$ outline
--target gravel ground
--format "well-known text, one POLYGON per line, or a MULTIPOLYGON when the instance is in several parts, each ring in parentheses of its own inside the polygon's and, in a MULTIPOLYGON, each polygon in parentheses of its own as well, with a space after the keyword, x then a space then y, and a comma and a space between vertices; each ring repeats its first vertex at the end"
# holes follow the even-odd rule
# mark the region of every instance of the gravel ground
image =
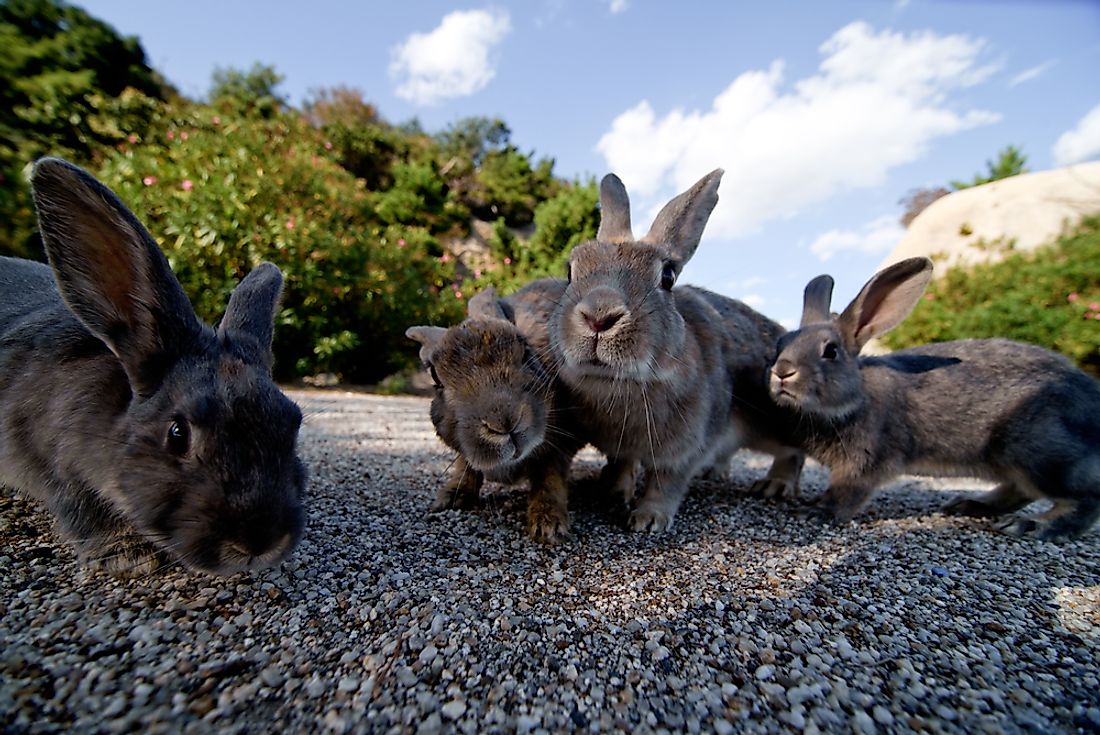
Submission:
MULTIPOLYGON (((308 417, 300 448, 312 474, 306 539, 283 568, 224 580, 172 569, 128 583, 83 571, 50 531, 47 516, 29 501, 0 493, 0 730, 7 732, 435 732, 689 731, 728 732, 1064 732, 1100 730, 1100 532, 1063 546, 1012 539, 995 533, 988 523, 941 516, 942 489, 977 491, 979 483, 904 479, 880 495, 865 518, 845 529, 828 528, 794 507, 747 497, 741 492, 767 468, 763 456, 738 455, 728 483, 697 482, 669 536, 631 536, 597 499, 598 456, 586 450, 574 471, 574 538, 553 548, 538 547, 523 537, 523 489, 490 486, 483 510, 425 515, 451 457, 431 431, 427 399, 294 390, 308 417)), ((811 465, 804 481, 813 494, 824 488, 825 474, 811 465)))

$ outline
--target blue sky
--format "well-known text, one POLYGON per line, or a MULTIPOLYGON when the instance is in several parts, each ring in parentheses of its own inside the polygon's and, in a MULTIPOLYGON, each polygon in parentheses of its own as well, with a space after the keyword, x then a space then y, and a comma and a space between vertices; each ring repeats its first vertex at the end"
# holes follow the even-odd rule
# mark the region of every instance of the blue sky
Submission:
POLYGON ((204 96, 214 68, 271 64, 287 78, 281 89, 295 105, 316 88, 344 85, 359 88, 391 123, 416 117, 431 132, 469 115, 499 116, 508 123, 519 148, 555 159, 557 175, 580 178, 618 172, 632 195, 635 233, 641 237, 659 205, 715 167, 726 168, 719 203, 698 252, 681 279, 742 299, 787 324, 797 319, 803 284, 824 271, 837 278, 836 307, 850 299, 900 237, 901 198, 911 189, 970 177, 1008 143, 1022 147, 1033 171, 1100 157, 1100 3, 1087 0, 860 0, 741 2, 643 2, 639 0, 540 0, 492 2, 237 2, 135 3, 129 0, 77 2, 124 34, 139 36, 152 64, 189 96, 204 96))

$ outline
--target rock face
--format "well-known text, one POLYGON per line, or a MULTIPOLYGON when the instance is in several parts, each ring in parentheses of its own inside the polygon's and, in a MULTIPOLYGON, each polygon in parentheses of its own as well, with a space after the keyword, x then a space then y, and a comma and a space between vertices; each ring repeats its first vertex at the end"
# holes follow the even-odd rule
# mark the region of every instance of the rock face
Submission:
POLYGON ((979 263, 999 259, 1009 245, 1017 250, 1027 250, 1052 241, 1086 215, 1100 212, 1100 160, 1060 169, 1020 175, 952 193, 934 202, 913 221, 899 244, 882 263, 882 267, 906 258, 923 255, 932 257, 939 273, 954 265, 979 263))

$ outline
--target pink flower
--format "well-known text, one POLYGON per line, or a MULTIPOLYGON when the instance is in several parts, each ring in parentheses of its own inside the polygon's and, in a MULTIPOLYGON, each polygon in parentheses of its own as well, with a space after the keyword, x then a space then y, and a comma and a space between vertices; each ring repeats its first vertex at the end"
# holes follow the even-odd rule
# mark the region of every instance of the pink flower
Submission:
POLYGON ((931 293, 927 293, 924 297, 926 301, 931 301, 935 300, 935 294, 931 293))
POLYGON ((1093 315, 1093 318, 1097 320, 1100 320, 1100 313, 1098 313, 1093 315))
POLYGON ((463 295, 461 291, 456 291, 455 294, 456 299, 462 299, 463 295))
POLYGON ((513 262, 512 261, 510 257, 505 257, 504 259, 504 263, 505 265, 509 265, 513 262))
POLYGON ((180 138, 183 140, 187 140, 189 137, 189 133, 186 131, 182 131, 180 134, 180 138))
POLYGON ((290 217, 285 224, 286 230, 293 230, 296 224, 295 219, 296 218, 290 217))
POLYGON ((405 247, 407 241, 403 238, 399 238, 397 242, 397 248, 401 248, 405 247))
POLYGON ((475 269, 473 273, 475 279, 480 279, 482 274, 481 270, 479 269, 475 269))
POLYGON ((152 186, 157 182, 157 178, 154 176, 147 176, 142 179, 144 186, 152 186))
POLYGON ((1089 303, 1088 308, 1093 311, 1100 311, 1100 303, 1094 301, 1094 302, 1089 303))
POLYGON ((1067 299, 1070 303, 1076 302, 1080 296, 1075 292, 1068 294, 1067 299))
POLYGON ((327 150, 332 150, 333 146, 332 142, 326 141, 325 140, 324 147, 327 150))
POLYGON ((174 131, 168 131, 166 134, 166 138, 169 140, 174 140, 175 136, 175 135, 174 131))
POLYGON ((450 261, 451 259, 449 253, 444 253, 440 258, 441 261, 445 263, 450 261))
POLYGON ((221 122, 220 116, 216 115, 212 117, 212 124, 217 125, 219 125, 221 122))
POLYGON ((181 188, 185 191, 191 191, 193 188, 193 182, 189 179, 184 179, 181 184, 181 188))
POLYGON ((127 139, 130 144, 135 144, 138 142, 139 138, 136 134, 130 134, 127 138, 127 139))

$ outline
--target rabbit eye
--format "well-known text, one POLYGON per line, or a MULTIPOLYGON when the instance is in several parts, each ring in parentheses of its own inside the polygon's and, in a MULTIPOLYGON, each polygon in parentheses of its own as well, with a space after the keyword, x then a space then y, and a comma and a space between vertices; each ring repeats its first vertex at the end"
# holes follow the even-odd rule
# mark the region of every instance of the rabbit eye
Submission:
POLYGON ((836 344, 829 342, 824 345, 822 353, 822 358, 831 361, 837 359, 838 355, 838 349, 836 344))
POLYGON ((441 388, 442 384, 435 369, 433 365, 429 364, 427 367, 430 375, 436 387, 441 388))
POLYGON ((661 288, 667 291, 672 289, 676 279, 676 270, 672 263, 665 263, 662 269, 661 278, 661 288))
POLYGON ((166 437, 166 446, 169 452, 178 456, 183 456, 189 451, 190 447, 191 432, 189 426, 185 420, 181 419, 177 419, 172 422, 168 429, 166 437))

